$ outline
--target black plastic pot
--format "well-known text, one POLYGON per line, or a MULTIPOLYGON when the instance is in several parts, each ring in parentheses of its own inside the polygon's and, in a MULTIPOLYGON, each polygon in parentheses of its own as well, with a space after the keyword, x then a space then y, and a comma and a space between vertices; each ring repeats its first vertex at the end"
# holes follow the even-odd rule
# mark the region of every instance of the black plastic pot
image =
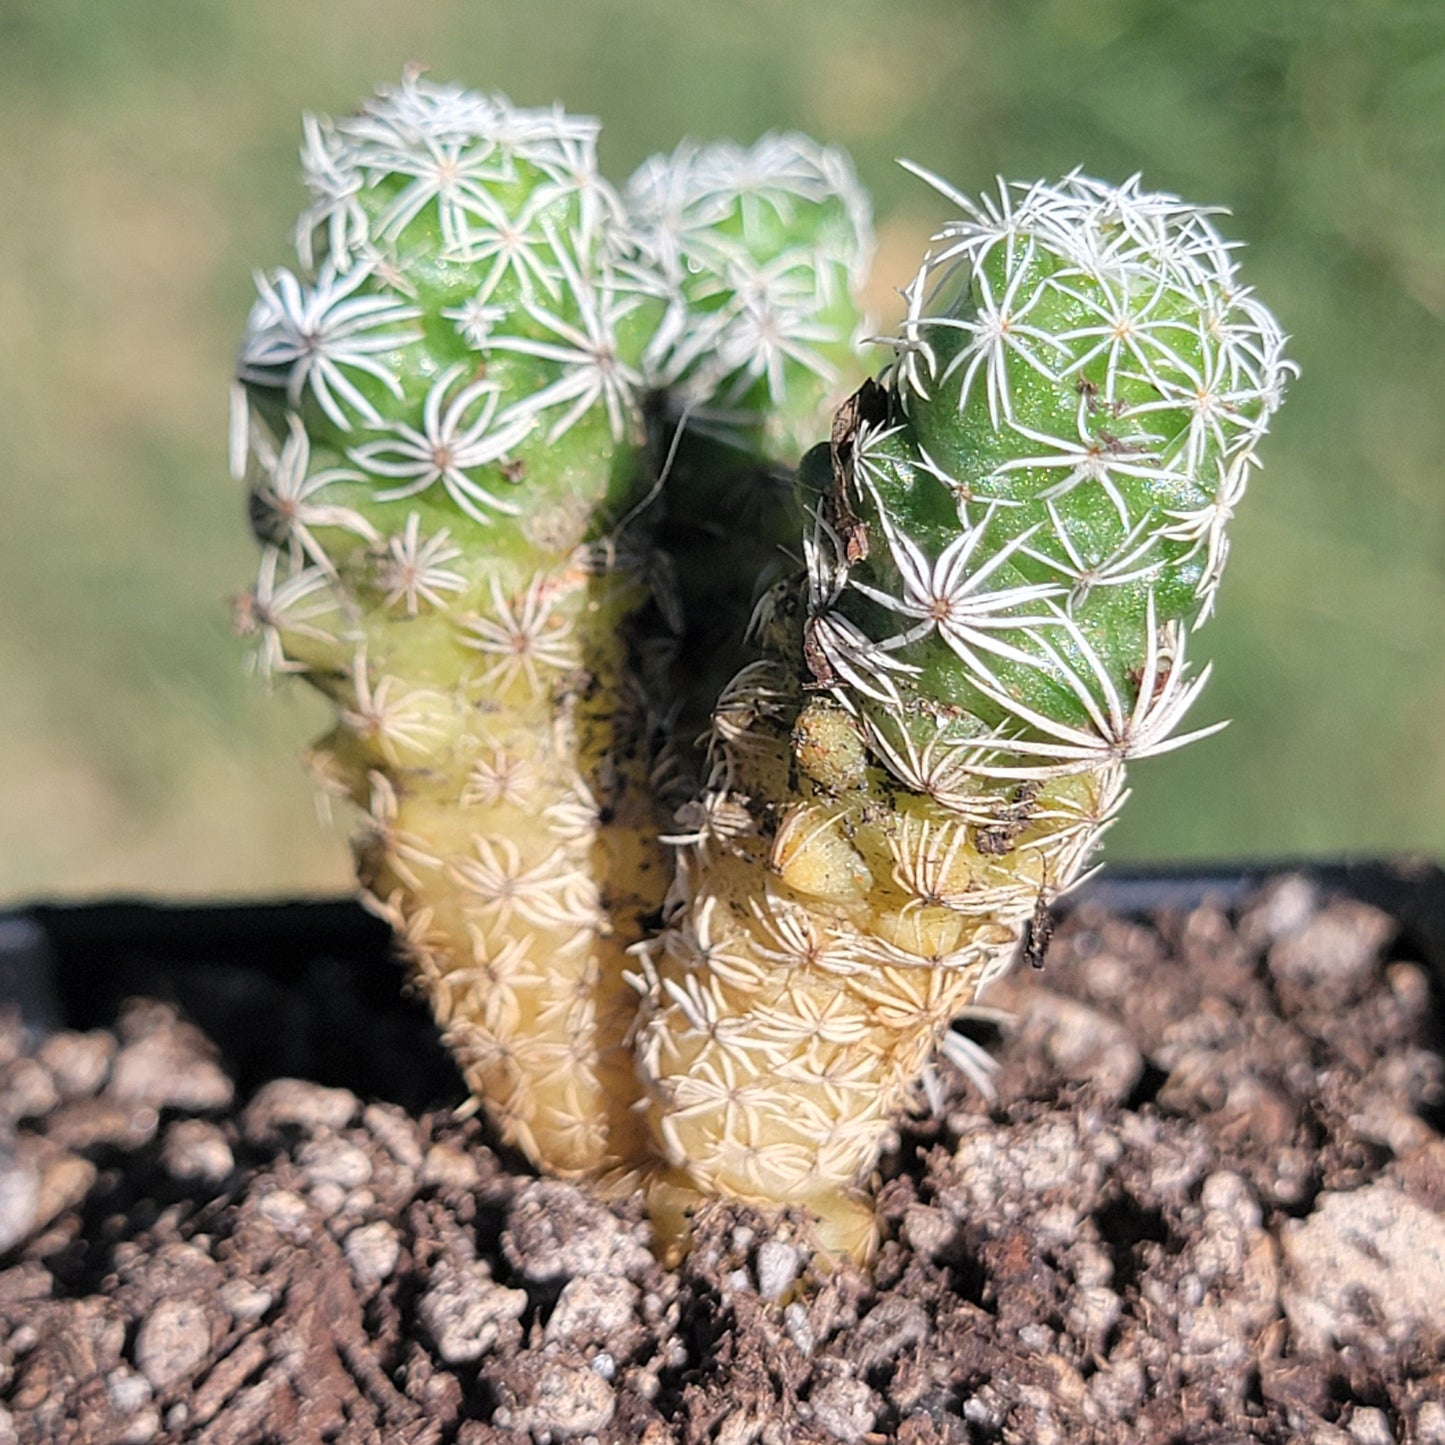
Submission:
MULTIPOLYGON (((288 1074, 348 1088, 416 1110, 458 1097, 463 1087, 423 1006, 405 992, 387 928, 351 900, 176 906, 125 901, 84 904, 39 904, 0 915, 0 1006, 17 1009, 29 1027, 85 1029, 113 1024, 127 998, 140 996, 172 1001, 219 1046, 243 1091, 288 1074)), ((1270 878, 1286 872, 1303 873, 1327 896, 1349 896, 1371 904, 1396 917, 1402 930, 1395 952, 1428 964, 1445 995, 1445 871, 1424 861, 1402 860, 1338 864, 1294 863, 1109 870, 1063 903, 1061 913, 1096 904, 1125 916, 1190 908, 1208 899, 1236 911, 1270 878)))
POLYGON ((242 904, 172 905, 125 900, 86 904, 39 904, 0 916, 0 1007, 17 1007, 24 1022, 35 1031, 112 1027, 131 997, 172 1002, 219 1047, 237 1084, 246 1093, 275 1077, 303 1077, 395 1102, 412 1111, 461 1096, 465 1090, 424 1005, 407 992, 387 927, 351 899, 242 904))

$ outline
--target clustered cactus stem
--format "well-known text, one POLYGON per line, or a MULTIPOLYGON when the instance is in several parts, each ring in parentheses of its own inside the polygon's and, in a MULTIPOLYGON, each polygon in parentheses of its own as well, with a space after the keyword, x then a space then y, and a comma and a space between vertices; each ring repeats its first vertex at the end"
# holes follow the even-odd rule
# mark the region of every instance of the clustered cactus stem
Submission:
POLYGON ((796 133, 772 133, 752 145, 684 143, 669 155, 652 157, 631 177, 624 195, 641 244, 678 300, 648 350, 655 451, 667 473, 659 542, 674 563, 685 631, 675 676, 680 731, 689 738, 705 726, 719 689, 741 660, 744 626, 755 601, 782 572, 787 551, 797 552, 799 530, 793 480, 801 455, 815 441, 819 418, 830 414, 863 379, 859 345, 868 328, 861 297, 873 257, 872 208, 845 153, 796 133))
POLYGON ((651 1183, 653 1214, 664 1237, 682 1241, 691 1207, 714 1194, 810 1211, 829 1247, 866 1258, 874 1244, 873 1212, 859 1185, 949 1023, 1046 923, 1049 904, 1077 881, 1123 798, 1125 763, 1190 741, 1175 730, 1208 674, 1190 675, 1184 642, 1211 608, 1226 552, 1226 528, 1290 369, 1274 319, 1238 282, 1231 254, 1205 213, 1170 196, 1102 185, 1077 174, 974 202, 937 183, 964 214, 943 229, 906 295, 907 311, 883 384, 866 384, 839 414, 830 444, 807 454, 800 477, 813 508, 802 573, 776 587, 758 622, 760 652, 726 688, 714 713, 708 785, 692 808, 697 833, 682 849, 668 927, 649 949, 649 997, 637 1047, 655 1139, 668 1167, 651 1183))
POLYGON ((659 836, 668 815, 652 782, 662 757, 658 684, 669 660, 651 586, 659 573, 648 527, 641 362, 669 304, 652 270, 638 262, 620 199, 596 171, 596 122, 408 77, 345 120, 307 119, 303 166, 314 200, 297 229, 300 270, 263 273, 241 353, 235 439, 264 559, 246 614, 272 670, 299 673, 336 702, 338 725, 314 750, 319 775, 366 810, 357 866, 371 904, 391 922, 469 1083, 507 1138, 550 1172, 577 1177, 631 1168, 646 1149, 625 1037, 634 1012, 627 953, 663 900, 669 871, 659 836))
POLYGON ((810 1215, 823 1248, 867 1259, 876 1241, 866 1182, 887 1133, 955 1019, 1022 950, 1041 954, 1052 903, 1081 877, 1124 797, 1126 764, 1202 736, 1178 728, 1209 674, 1186 661, 1186 641, 1211 611, 1228 550, 1227 529, 1291 370, 1276 321, 1241 283, 1209 213, 1173 197, 1071 175, 973 200, 920 171, 961 213, 940 231, 912 284, 885 374, 856 388, 788 486, 779 485, 855 373, 869 208, 844 156, 798 136, 680 150, 646 163, 620 197, 596 170, 596 122, 407 77, 345 120, 307 119, 303 163, 313 199, 297 230, 298 269, 262 273, 240 360, 232 451, 264 553, 242 616, 268 671, 299 674, 336 703, 337 726, 313 751, 317 777, 365 811, 357 865, 370 904, 390 921, 471 1087, 506 1138, 548 1172, 646 1192, 664 1256, 681 1252, 697 1204, 719 1196, 810 1215), (707 715, 701 785, 681 804, 669 729, 707 715))

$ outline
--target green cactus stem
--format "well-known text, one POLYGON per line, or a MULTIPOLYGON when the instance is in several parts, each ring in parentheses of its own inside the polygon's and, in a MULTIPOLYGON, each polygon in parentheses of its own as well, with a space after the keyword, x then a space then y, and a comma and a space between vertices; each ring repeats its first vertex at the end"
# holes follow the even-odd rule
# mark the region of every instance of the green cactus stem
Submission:
POLYGON ((662 901, 670 868, 657 836, 665 818, 651 783, 660 748, 656 688, 669 660, 652 593, 657 559, 647 528, 641 359, 666 310, 665 287, 637 260, 619 199, 595 169, 596 122, 554 110, 538 111, 410 75, 346 119, 307 118, 302 156, 312 200, 297 229, 298 269, 263 273, 241 352, 234 442, 264 558, 245 616, 270 671, 299 674, 337 704, 337 726, 314 750, 317 775, 367 813, 356 856, 370 903, 391 922, 469 1083, 507 1138, 547 1170, 572 1177, 626 1169, 645 1148, 625 1034, 635 1011, 626 954, 662 901))
POLYGON ((691 1207, 710 1195, 812 1211, 826 1247, 866 1258, 876 1235, 864 1183, 886 1133, 954 1017, 1045 928, 1048 905, 1079 878, 1122 800, 1125 764, 1189 741, 1176 728, 1207 677, 1186 665, 1186 637, 1211 609, 1227 549, 1226 529, 1290 370, 1274 318, 1244 287, 1208 213, 1171 197, 1071 176, 972 201, 935 181, 963 214, 942 230, 911 287, 891 367, 839 412, 831 444, 808 454, 801 475, 815 502, 802 575, 776 587, 759 621, 760 653, 725 689, 713 717, 709 784, 692 805, 668 927, 649 949, 648 1005, 637 1046, 656 1146, 668 1163, 650 1187, 659 1230, 680 1246, 691 1207))
POLYGON ((774 133, 751 145, 684 143, 669 155, 652 156, 633 176, 623 192, 640 242, 678 299, 647 351, 646 370, 655 389, 654 449, 667 468, 666 509, 659 539, 675 565, 686 630, 676 677, 684 737, 704 727, 719 688, 736 669, 744 626, 755 601, 786 569, 783 548, 796 549, 801 519, 792 481, 799 459, 815 439, 819 416, 830 414, 863 378, 857 345, 867 329, 861 294, 873 257, 871 206, 845 153, 796 133, 774 133))

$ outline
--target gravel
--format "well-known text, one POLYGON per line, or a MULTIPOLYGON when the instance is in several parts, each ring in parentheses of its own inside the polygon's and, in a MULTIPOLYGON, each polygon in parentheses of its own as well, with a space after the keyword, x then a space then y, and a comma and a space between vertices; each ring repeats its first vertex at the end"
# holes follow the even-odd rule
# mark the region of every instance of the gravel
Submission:
MULTIPOLYGON (((1213 907, 1128 919, 1085 908, 1061 923, 1045 971, 1014 975, 991 998, 1014 1022, 978 1026, 998 1063, 991 1100, 943 1063, 933 1104, 900 1123, 898 1147, 882 1160, 880 1206, 889 1237, 871 1274, 814 1260, 792 1222, 722 1205, 703 1211, 693 1253, 672 1273, 653 1260, 640 1200, 602 1203, 577 1186, 520 1174, 453 1094, 406 1109, 361 1072, 237 1080, 226 1059, 258 1057, 272 1019, 220 1045, 168 1002, 132 1001, 106 1027, 56 1032, 39 1041, 0 1021, 0 1445, 181 1445, 323 1440, 411 1444, 818 1445, 830 1442, 1284 1445, 1445 1445, 1445 1092, 1440 999, 1393 918, 1284 877, 1238 918, 1213 907)), ((388 1080, 406 1075, 381 1040, 372 1051, 388 1080)), ((288 1062, 307 1058, 301 1036, 281 1040, 288 1062)))

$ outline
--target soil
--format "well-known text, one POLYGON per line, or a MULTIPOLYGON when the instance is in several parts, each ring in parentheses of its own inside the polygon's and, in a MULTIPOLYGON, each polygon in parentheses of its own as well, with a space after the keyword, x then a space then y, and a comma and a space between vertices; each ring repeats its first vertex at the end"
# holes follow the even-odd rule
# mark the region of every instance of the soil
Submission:
POLYGON ((960 1025, 995 1058, 991 1098, 949 1062, 940 1063, 882 1163, 881 1201, 890 1236, 873 1272, 816 1269, 793 1223, 719 1205, 700 1221, 697 1245, 679 1272, 658 1267, 637 1205, 606 1207, 573 1186, 533 1178, 457 1108, 462 1090, 419 1011, 371 997, 385 970, 324 956, 277 970, 274 958, 111 964, 58 974, 54 999, 65 1028, 29 1029, 12 1009, 0 1041, 0 1442, 247 1445, 319 1442, 761 1442, 1084 1442, 1445 1444, 1445 1092, 1440 997, 1418 940, 1385 911, 1286 875, 1234 913, 1214 903, 1125 917, 1085 903, 1061 920, 1043 971, 1021 970, 988 1000, 1011 1015, 960 1025))

